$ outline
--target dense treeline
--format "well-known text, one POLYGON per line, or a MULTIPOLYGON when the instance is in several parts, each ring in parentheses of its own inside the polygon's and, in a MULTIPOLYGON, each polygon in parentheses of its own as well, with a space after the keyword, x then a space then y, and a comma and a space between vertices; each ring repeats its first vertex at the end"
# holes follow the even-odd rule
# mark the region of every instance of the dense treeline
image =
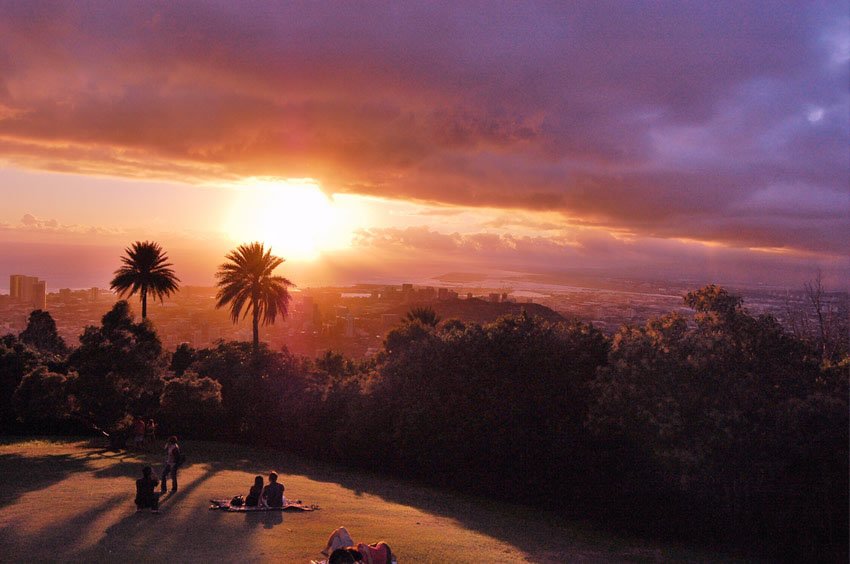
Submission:
POLYGON ((118 302, 98 327, 86 327, 80 346, 69 353, 47 314, 35 311, 24 334, 0 339, 0 425, 7 429, 54 431, 83 421, 119 438, 130 414, 155 416, 167 432, 278 447, 326 460, 417 479, 442 486, 530 504, 655 532, 765 550, 787 559, 846 560, 848 523, 848 354, 824 358, 822 347, 790 334, 771 317, 749 315, 739 298, 711 285, 684 298, 695 313, 691 318, 674 314, 651 320, 644 326, 624 326, 610 339, 584 322, 552 323, 520 313, 485 325, 436 318, 431 311, 416 311, 386 337, 384 350, 374 358, 360 363, 331 352, 311 361, 249 343, 223 342, 201 351, 182 345, 171 354, 164 353, 150 321, 134 322, 126 302, 118 302))

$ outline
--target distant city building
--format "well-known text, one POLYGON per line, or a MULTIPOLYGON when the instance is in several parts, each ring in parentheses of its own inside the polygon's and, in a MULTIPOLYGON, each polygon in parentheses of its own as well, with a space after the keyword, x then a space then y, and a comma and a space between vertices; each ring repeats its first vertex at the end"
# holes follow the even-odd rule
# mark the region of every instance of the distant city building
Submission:
POLYGON ((439 288, 437 292, 437 299, 440 301, 445 301, 454 300, 458 299, 458 293, 447 288, 439 288))
POLYGON ((46 309, 46 281, 40 281, 38 277, 16 274, 10 275, 10 300, 14 302, 28 304, 32 305, 35 309, 46 309))
POLYGON ((10 277, 10 298, 16 301, 20 300, 23 290, 24 281, 27 277, 23 275, 13 274, 10 277))
POLYGON ((432 301, 436 298, 437 294, 436 290, 432 287, 427 287, 420 290, 417 297, 422 301, 428 302, 432 301))
POLYGON ((32 294, 31 302, 34 308, 43 310, 47 310, 46 294, 47 296, 46 287, 46 281, 36 281, 32 286, 32 294))

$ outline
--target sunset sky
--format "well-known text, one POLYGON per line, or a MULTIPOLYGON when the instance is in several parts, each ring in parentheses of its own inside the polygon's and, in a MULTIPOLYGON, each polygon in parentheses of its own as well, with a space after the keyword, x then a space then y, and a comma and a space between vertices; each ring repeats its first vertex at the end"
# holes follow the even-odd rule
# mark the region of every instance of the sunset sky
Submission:
POLYGON ((847 287, 850 232, 850 14, 846 2, 313 2, 49 2, 0 0, 0 284, 6 292, 9 273, 46 277, 49 289, 106 285, 124 247, 135 240, 156 240, 166 248, 183 283, 209 285, 224 253, 243 241, 262 240, 287 259, 282 272, 300 285, 420 279, 449 272, 593 272, 608 275, 797 286, 820 269, 829 285, 847 287))

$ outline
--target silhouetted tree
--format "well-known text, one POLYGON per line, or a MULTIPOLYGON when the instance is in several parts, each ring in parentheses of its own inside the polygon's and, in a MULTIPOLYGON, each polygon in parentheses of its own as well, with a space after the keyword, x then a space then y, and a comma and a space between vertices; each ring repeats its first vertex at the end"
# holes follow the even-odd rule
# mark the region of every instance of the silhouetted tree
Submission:
POLYGON ((433 334, 433 326, 427 325, 417 319, 407 321, 400 326, 388 332, 384 341, 384 352, 388 355, 399 354, 407 348, 413 343, 429 335, 433 334))
POLYGON ((513 495, 554 505, 575 487, 587 433, 583 429, 587 400, 587 385, 608 353, 604 336, 592 327, 580 324, 552 324, 524 313, 501 318, 492 324, 454 324, 449 331, 434 332, 417 320, 391 331, 386 340, 387 350, 365 412, 371 414, 365 421, 357 418, 348 424, 363 430, 361 448, 368 446, 377 460, 388 461, 405 475, 416 475, 438 484, 450 484, 470 490, 489 493, 504 492, 508 483, 513 495))
POLYGON ((163 297, 177 292, 179 281, 171 268, 172 264, 167 262, 168 258, 158 243, 146 241, 142 242, 137 241, 125 250, 125 256, 121 257, 122 267, 115 271, 110 287, 118 291, 120 297, 130 296, 138 292, 142 305, 142 319, 146 319, 147 309, 147 296, 149 292, 162 301, 163 297))
POLYGON ((287 288, 294 285, 286 278, 273 275, 273 271, 285 260, 271 254, 271 247, 267 251, 262 243, 256 242, 240 246, 225 257, 230 261, 219 266, 216 276, 218 280, 217 309, 229 305, 231 319, 235 323, 250 311, 252 315, 253 349, 256 353, 259 349, 259 325, 261 319, 263 325, 275 322, 277 315, 286 316, 291 298, 287 288))
POLYGON ((104 429, 111 430, 127 415, 153 412, 157 406, 163 383, 161 378, 165 369, 165 360, 159 338, 149 322, 134 323, 127 301, 120 300, 103 316, 101 327, 87 326, 80 338, 80 346, 69 356, 68 365, 79 373, 72 387, 76 400, 75 408, 78 415, 104 429))
POLYGON ((465 323, 458 319, 448 319, 443 325, 441 329, 442 332, 447 333, 454 331, 463 331, 466 327, 465 323))
POLYGON ((40 352, 57 355, 63 355, 67 353, 67 347, 63 339, 59 336, 55 322, 49 312, 41 310, 34 310, 30 314, 26 328, 20 333, 19 337, 21 341, 33 347, 40 352))
POLYGON ((600 369, 593 388, 594 397, 587 423, 598 435, 623 446, 618 452, 631 454, 619 479, 621 496, 631 498, 634 508, 658 508, 661 519, 704 534, 735 538, 785 538, 790 542, 780 549, 801 556, 821 534, 834 534, 846 525, 828 491, 846 483, 847 461, 834 453, 847 451, 847 398, 840 396, 841 380, 820 371, 818 354, 788 333, 770 315, 752 316, 744 309, 742 300, 715 285, 687 294, 685 303, 697 310, 692 323, 677 313, 651 320, 643 327, 623 327, 615 334, 607 365, 600 369), (832 521, 820 516, 832 512, 832 521), (842 431, 825 432, 831 426, 842 431))
POLYGON ((207 377, 200 377, 194 372, 188 371, 182 376, 168 380, 164 387, 160 400, 160 424, 165 428, 184 435, 208 439, 217 437, 222 426, 222 385, 217 381, 207 377))
POLYGON ((294 379, 296 363, 295 359, 285 351, 271 352, 263 342, 256 352, 249 342, 219 342, 214 348, 198 350, 190 370, 214 379, 221 384, 222 402, 228 429, 233 439, 274 444, 282 435, 280 430, 299 427, 284 406, 293 393, 293 389, 301 384, 294 379))
POLYGON ((44 366, 39 366, 23 378, 14 394, 13 400, 16 412, 23 422, 31 428, 46 431, 55 428, 57 424, 69 416, 71 407, 68 382, 75 378, 75 374, 67 375, 51 372, 44 366))
POLYGON ((436 327, 440 320, 440 318, 432 308, 426 306, 424 307, 414 307, 406 314, 405 319, 408 322, 418 321, 427 326, 436 327))
POLYGON ((0 429, 8 428, 15 420, 15 412, 12 398, 15 391, 26 374, 35 368, 39 362, 39 356, 11 333, 0 338, 0 429))
POLYGON ((795 335, 814 344, 820 353, 823 361, 837 363, 850 354, 850 304, 846 293, 830 293, 824 288, 820 272, 818 272, 814 279, 804 284, 804 301, 794 303, 790 299, 786 302, 788 322, 795 335))
POLYGON ((182 376, 186 370, 195 360, 195 350, 186 343, 181 343, 175 350, 171 357, 170 368, 177 376, 182 376))

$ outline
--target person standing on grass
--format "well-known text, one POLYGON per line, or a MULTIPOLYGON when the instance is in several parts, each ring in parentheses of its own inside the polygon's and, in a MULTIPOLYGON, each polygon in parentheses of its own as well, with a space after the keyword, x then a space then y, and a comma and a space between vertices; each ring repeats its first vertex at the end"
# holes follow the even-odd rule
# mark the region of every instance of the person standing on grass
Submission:
POLYGON ((177 482, 177 469, 179 465, 180 457, 180 451, 176 436, 170 436, 165 446, 166 454, 166 459, 165 466, 162 473, 161 480, 161 492, 164 493, 167 491, 167 477, 171 474, 172 486, 172 492, 176 492, 178 487, 177 482))
POLYGON ((155 444, 156 438, 156 425, 153 418, 149 418, 146 424, 145 434, 147 446, 149 444, 151 448, 155 444))
POLYGON ((132 428, 133 430, 134 448, 141 450, 143 447, 145 438, 146 426, 144 421, 141 417, 137 416, 134 419, 132 428))
POLYGON ((277 482, 278 476, 276 472, 272 471, 269 475, 269 484, 265 486, 265 487, 260 498, 260 504, 269 507, 282 507, 285 505, 284 492, 285 489, 283 484, 277 482))
POLYGON ((156 478, 152 476, 153 472, 150 466, 143 467, 143 477, 136 481, 136 495, 135 502, 138 511, 148 508, 154 512, 158 512, 158 496, 155 492, 156 487, 159 482, 156 478))

